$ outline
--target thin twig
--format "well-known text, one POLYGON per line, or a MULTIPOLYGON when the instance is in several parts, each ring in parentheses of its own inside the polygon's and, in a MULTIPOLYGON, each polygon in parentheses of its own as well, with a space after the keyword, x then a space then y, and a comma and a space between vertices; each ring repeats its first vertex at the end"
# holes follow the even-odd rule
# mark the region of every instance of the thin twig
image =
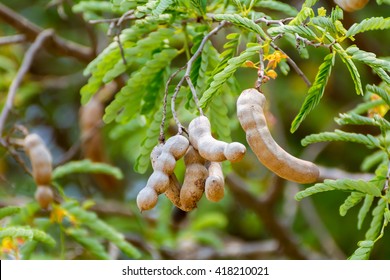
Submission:
POLYGON ((274 24, 279 25, 283 25, 288 22, 295 18, 291 17, 278 20, 270 20, 264 17, 254 20, 255 23, 264 23, 268 26, 274 24))
POLYGON ((162 118, 160 126, 160 130, 159 143, 164 143, 165 141, 165 125, 167 110, 167 105, 169 90, 169 85, 174 78, 176 77, 179 72, 183 70, 186 66, 183 66, 175 71, 168 79, 165 86, 165 91, 163 101, 163 105, 162 118))
POLYGON ((329 44, 324 44, 326 43, 320 42, 316 43, 306 38, 299 36, 301 35, 295 34, 295 38, 297 42, 297 50, 300 47, 299 42, 303 42, 305 45, 309 45, 314 47, 316 48, 321 47, 325 47, 331 49, 332 47, 336 42, 333 42, 329 44))
POLYGON ((20 67, 14 80, 13 80, 9 89, 6 102, 0 116, 0 137, 2 140, 2 135, 5 123, 9 114, 13 107, 15 96, 20 85, 24 77, 28 71, 33 61, 36 54, 43 44, 49 37, 53 35, 53 30, 45 30, 40 33, 34 42, 27 51, 24 57, 21 67, 20 67))
POLYGON ((184 75, 177 85, 171 99, 171 108, 173 117, 178 127, 179 134, 182 133, 182 126, 179 120, 178 120, 175 108, 175 101, 178 94, 185 80, 190 88, 194 101, 200 114, 203 115, 203 109, 199 106, 199 102, 195 88, 191 80, 190 75, 191 70, 194 62, 199 56, 203 50, 207 42, 210 38, 212 36, 219 32, 227 23, 226 21, 222 21, 218 26, 211 31, 204 37, 197 50, 194 54, 182 69, 187 68, 184 75))
MULTIPOLYGON (((53 53, 59 54, 72 57, 84 62, 90 62, 94 57, 93 51, 89 48, 71 41, 66 40, 60 37, 53 32, 49 37, 51 39, 46 41, 44 45, 47 50, 53 53)), ((30 41, 34 41, 39 34, 43 32, 44 29, 36 25, 32 22, 10 9, 6 6, 0 3, 0 20, 6 22, 17 30, 21 32, 26 35, 26 39, 30 41)))
POLYGON ((130 20, 139 19, 133 15, 130 16, 120 17, 119 18, 105 19, 89 20, 89 23, 95 25, 95 24, 108 23, 112 23, 116 24, 120 21, 122 22, 120 23, 130 20))
POLYGON ((295 62, 295 61, 290 58, 286 53, 277 46, 276 45, 275 43, 271 42, 271 46, 276 50, 280 51, 282 53, 287 56, 286 60, 290 65, 303 80, 309 88, 310 86, 311 88, 311 83, 304 73, 303 72, 298 66, 295 62))
MULTIPOLYGON (((264 55, 263 48, 260 48, 259 51, 259 61, 258 78, 256 84, 256 86, 255 86, 258 91, 261 91, 261 87, 263 82, 265 78, 264 71, 264 55)), ((259 34, 257 37, 259 44, 262 44, 263 40, 261 38, 259 34)))
POLYGON ((17 34, 19 35, 14 35, 10 36, 0 37, 0 46, 5 45, 20 43, 24 42, 26 40, 26 36, 22 34, 17 34))

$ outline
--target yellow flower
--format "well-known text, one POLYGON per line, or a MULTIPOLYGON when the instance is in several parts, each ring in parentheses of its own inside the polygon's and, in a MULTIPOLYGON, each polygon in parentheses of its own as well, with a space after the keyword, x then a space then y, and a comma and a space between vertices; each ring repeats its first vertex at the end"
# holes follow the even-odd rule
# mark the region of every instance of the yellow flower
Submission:
MULTIPOLYGON (((388 105, 380 105, 378 106, 373 108, 369 110, 368 111, 368 116, 372 118, 375 116, 373 115, 380 115, 382 118, 389 110, 390 109, 388 105)), ((380 98, 378 95, 374 94, 373 93, 370 97, 371 101, 379 100, 380 98)))
POLYGON ((280 63, 282 59, 287 58, 288 56, 280 51, 275 51, 275 52, 264 57, 264 60, 268 60, 269 61, 267 67, 267 69, 271 68, 274 69, 276 68, 279 63, 280 63))
POLYGON ((1 244, 1 252, 4 253, 9 253, 13 251, 17 250, 17 247, 14 241, 11 237, 4 237, 1 244))
POLYGON ((66 217, 69 219, 72 224, 76 224, 78 220, 65 209, 60 206, 54 206, 52 211, 50 215, 50 221, 53 223, 62 223, 63 219, 66 217))
POLYGON ((266 73, 266 74, 269 78, 276 79, 277 75, 277 74, 274 70, 270 69, 272 70, 268 70, 266 73))

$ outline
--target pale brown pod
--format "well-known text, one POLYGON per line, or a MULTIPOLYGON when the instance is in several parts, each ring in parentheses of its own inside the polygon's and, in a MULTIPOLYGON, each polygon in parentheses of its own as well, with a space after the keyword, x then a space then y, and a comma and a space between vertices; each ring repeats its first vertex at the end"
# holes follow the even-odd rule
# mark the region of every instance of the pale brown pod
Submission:
POLYGON ((221 163, 216 162, 212 162, 209 164, 208 171, 209 175, 208 176, 205 183, 205 192, 206 198, 210 201, 217 202, 221 200, 224 196, 224 177, 223 175, 221 163))
POLYGON ((53 202, 54 195, 52 189, 48 186, 38 185, 38 186, 35 193, 35 198, 39 204, 42 209, 48 209, 49 205, 53 202))
MULTIPOLYGON (((164 193, 169 200, 177 207, 181 210, 180 194, 181 186, 179 181, 174 173, 172 173, 169 177, 169 185, 165 192, 164 193)), ((155 167, 155 163, 156 165, 157 160, 162 153, 163 144, 158 144, 160 145, 155 146, 150 155, 151 163, 154 170, 155 167)))
POLYGON ((164 145, 155 147, 154 151, 152 154, 151 160, 154 171, 149 178, 144 189, 141 190, 137 197, 137 205, 141 211, 152 209, 156 204, 158 195, 166 192, 170 184, 170 177, 173 173, 176 165, 176 161, 182 157, 183 157, 189 146, 189 142, 187 138, 179 134, 168 139, 164 145))
POLYGON ((265 96, 256 89, 247 89, 242 92, 237 101, 237 112, 238 118, 243 129, 246 133, 246 139, 251 148, 261 163, 282 178, 295 182, 304 184, 316 182, 319 176, 319 168, 311 162, 299 159, 289 154, 278 145, 272 137, 268 128, 263 109, 266 102, 265 96))
POLYGON ((191 121, 188 128, 189 132, 189 136, 190 142, 194 148, 198 150, 201 156, 205 159, 212 162, 221 162, 227 160, 234 162, 240 161, 244 157, 246 150, 245 146, 238 142, 228 143, 221 141, 215 139, 211 134, 211 127, 208 118, 204 116, 201 116, 196 118, 191 121))
POLYGON ((36 134, 30 134, 25 137, 24 142, 24 148, 30 160, 32 168, 33 178, 37 185, 50 185, 51 181, 52 171, 52 159, 51 155, 49 151, 46 147, 41 137, 36 134))
POLYGON ((180 193, 181 209, 185 211, 190 211, 196 208, 198 202, 201 198, 203 194, 205 187, 205 182, 208 175, 208 172, 205 166, 205 158, 201 157, 197 150, 192 146, 190 146, 184 158, 186 168, 184 180, 180 193))
POLYGON ((349 12, 353 12, 363 8, 369 1, 370 0, 334 0, 334 2, 338 5, 345 11, 349 12))

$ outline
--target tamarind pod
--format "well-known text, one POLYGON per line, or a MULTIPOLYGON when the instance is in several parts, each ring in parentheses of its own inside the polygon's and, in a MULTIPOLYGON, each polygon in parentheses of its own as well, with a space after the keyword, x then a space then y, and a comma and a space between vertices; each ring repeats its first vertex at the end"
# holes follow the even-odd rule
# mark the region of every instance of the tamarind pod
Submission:
POLYGON ((210 201, 217 202, 221 200, 224 196, 224 177, 223 175, 221 163, 215 162, 211 162, 208 168, 208 172, 209 174, 206 180, 205 185, 205 192, 206 198, 210 201))
POLYGON ((251 148, 261 163, 276 174, 285 179, 299 183, 313 183, 319 178, 319 168, 311 162, 299 159, 289 154, 278 145, 272 137, 268 128, 264 114, 263 108, 266 102, 265 96, 255 89, 247 89, 242 92, 237 101, 237 113, 239 121, 243 129, 246 133, 246 139, 251 148))
MULTIPOLYGON (((175 174, 173 172, 169 177, 169 185, 167 189, 164 194, 165 194, 168 199, 178 208, 181 209, 180 194, 181 186, 175 174)), ((153 169, 155 169, 155 165, 157 161, 157 160, 162 153, 163 144, 158 144, 160 145, 155 146, 152 151, 150 157, 153 169)))
POLYGON ((169 181, 170 179, 169 185, 166 191, 165 192, 166 197, 178 208, 181 209, 182 206, 181 205, 180 196, 181 186, 175 174, 173 172, 173 174, 169 176, 169 181))
POLYGON ((357 10, 361 9, 367 4, 369 0, 334 0, 334 2, 338 5, 344 10, 348 12, 353 12, 357 10))
POLYGON ((145 210, 149 210, 155 207, 157 203, 158 199, 158 195, 156 191, 153 188, 149 187, 145 187, 138 193, 137 198, 137 205, 141 212, 145 210))
POLYGON ((184 180, 180 193, 181 209, 185 211, 190 211, 196 208, 197 203, 201 198, 203 194, 205 187, 205 182, 208 175, 208 172, 205 166, 205 160, 193 146, 190 146, 184 158, 186 168, 184 180))
POLYGON ((201 116, 192 120, 189 125, 189 136, 190 142, 194 148, 198 150, 201 156, 209 161, 216 162, 221 162, 227 160, 234 162, 240 161, 244 157, 246 150, 245 146, 240 143, 236 142, 232 143, 228 143, 221 141, 217 140, 211 136, 211 128, 209 120, 205 116, 201 116))
POLYGON ((37 185, 50 185, 51 181, 52 171, 52 159, 51 155, 49 151, 46 147, 41 137, 36 134, 30 134, 25 137, 24 142, 24 148, 30 160, 32 168, 33 178, 37 185))
POLYGON ((49 205, 53 202, 53 199, 54 195, 52 190, 49 186, 39 185, 38 186, 35 193, 35 198, 39 204, 42 209, 48 209, 49 205))
POLYGON ((183 157, 189 146, 189 142, 187 138, 179 134, 168 139, 164 145, 155 147, 151 155, 151 160, 154 171, 149 178, 146 185, 137 196, 137 202, 138 208, 142 211, 151 209, 156 205, 158 196, 159 195, 166 192, 170 184, 170 177, 173 173, 177 162, 175 161, 183 157))

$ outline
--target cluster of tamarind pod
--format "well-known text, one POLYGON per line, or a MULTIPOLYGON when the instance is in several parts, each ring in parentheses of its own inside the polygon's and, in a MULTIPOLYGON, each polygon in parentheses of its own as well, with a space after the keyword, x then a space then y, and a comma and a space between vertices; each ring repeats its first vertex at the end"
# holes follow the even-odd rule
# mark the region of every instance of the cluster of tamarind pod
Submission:
MULTIPOLYGON (((221 200, 224 195, 224 179, 222 171, 221 162, 226 160, 237 162, 243 158, 246 152, 246 148, 243 144, 235 142, 227 143, 214 139, 211 133, 210 123, 206 116, 200 116, 191 121, 188 128, 188 139, 181 135, 174 136, 167 140, 165 144, 158 144, 151 153, 152 166, 154 171, 148 180, 146 185, 139 193, 137 197, 137 205, 141 211, 153 209, 157 203, 158 195, 165 193, 175 206, 185 211, 191 211, 196 207, 204 192, 207 199, 214 202, 221 200), (174 173, 176 161, 183 157, 186 169, 183 183, 181 187, 174 173)), ((302 184, 316 182, 320 176, 318 167, 313 163, 296 158, 285 151, 275 142, 268 128, 264 112, 266 101, 265 96, 256 89, 252 88, 243 91, 237 100, 237 113, 238 119, 246 135, 247 142, 261 163, 277 175, 285 179, 302 184)))
POLYGON ((204 116, 200 116, 190 122, 188 130, 189 135, 188 139, 182 135, 176 135, 168 139, 164 144, 160 144, 155 147, 151 154, 151 160, 153 172, 149 178, 146 185, 139 193, 137 197, 137 205, 141 211, 152 209, 157 203, 158 195, 165 193, 175 206, 184 211, 190 211, 196 208, 196 207, 204 192, 207 199, 211 201, 216 202, 222 199, 224 195, 224 179, 221 164, 222 161, 228 160, 232 162, 240 161, 244 156, 247 148, 242 144, 237 142, 229 143, 217 140, 211 135, 211 129, 209 119, 204 116), (183 184, 181 186, 174 173, 176 161, 183 157, 186 168, 183 184))
POLYGON ((54 195, 52 190, 50 186, 52 178, 52 158, 50 153, 45 144, 39 135, 33 133, 27 135, 24 139, 24 149, 26 153, 30 160, 32 169, 32 174, 37 187, 35 194, 35 198, 41 207, 43 209, 47 209, 52 202, 54 195))

